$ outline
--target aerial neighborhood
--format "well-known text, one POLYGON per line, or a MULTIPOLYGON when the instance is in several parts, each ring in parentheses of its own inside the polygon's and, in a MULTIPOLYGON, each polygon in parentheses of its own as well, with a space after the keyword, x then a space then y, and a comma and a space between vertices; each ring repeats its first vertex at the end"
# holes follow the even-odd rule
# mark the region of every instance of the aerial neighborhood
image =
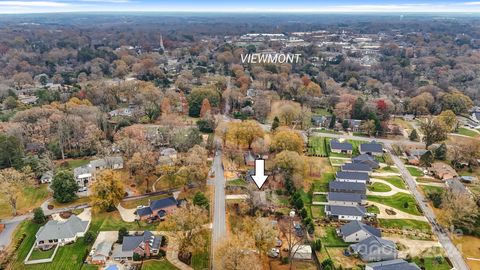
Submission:
MULTIPOLYGON (((79 13, 0 16, 0 269, 148 270, 152 269, 279 270, 310 269, 421 270, 480 269, 480 33, 478 18, 469 16, 391 15, 327 16, 284 13, 265 16, 159 13, 79 13), (297 59, 289 62, 248 62, 246 56, 267 59, 297 59)), ((112 5, 134 4, 139 1, 107 1, 112 5)), ((38 5, 74 3, 33 1, 38 5)))

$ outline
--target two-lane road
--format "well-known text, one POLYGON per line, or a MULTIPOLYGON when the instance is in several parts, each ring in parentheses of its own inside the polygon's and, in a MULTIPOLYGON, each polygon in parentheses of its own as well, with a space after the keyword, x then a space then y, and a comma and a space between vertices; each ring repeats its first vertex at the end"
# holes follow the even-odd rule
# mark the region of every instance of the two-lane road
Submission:
POLYGON ((224 172, 221 155, 221 151, 217 151, 212 167, 212 170, 215 174, 214 179, 214 185, 215 189, 214 196, 213 216, 212 235, 212 243, 213 257, 215 257, 215 252, 216 244, 222 241, 226 236, 226 210, 225 189, 225 185, 226 181, 224 176, 224 172))

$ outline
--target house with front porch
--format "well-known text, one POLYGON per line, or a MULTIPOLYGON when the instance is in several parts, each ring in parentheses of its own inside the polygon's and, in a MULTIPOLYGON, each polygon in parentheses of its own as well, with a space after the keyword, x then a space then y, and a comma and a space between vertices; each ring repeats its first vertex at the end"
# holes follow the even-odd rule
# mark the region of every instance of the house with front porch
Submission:
POLYGON ((90 225, 90 221, 86 221, 82 220, 76 216, 72 215, 65 221, 50 220, 43 226, 37 231, 36 235, 35 244, 38 248, 43 249, 48 249, 56 245, 62 246, 69 243, 75 242, 79 237, 83 237, 87 231, 90 225))

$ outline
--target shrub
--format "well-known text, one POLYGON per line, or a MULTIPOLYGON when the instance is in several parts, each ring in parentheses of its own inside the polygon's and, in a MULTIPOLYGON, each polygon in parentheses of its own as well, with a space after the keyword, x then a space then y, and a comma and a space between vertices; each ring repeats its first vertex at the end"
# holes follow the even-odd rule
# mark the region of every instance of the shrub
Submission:
POLYGON ((44 223, 46 220, 46 218, 42 209, 43 208, 38 207, 34 209, 33 212, 34 213, 33 220, 35 223, 40 224, 44 223))
POLYGON ((84 239, 84 243, 89 244, 93 243, 95 240, 96 236, 94 232, 90 231, 89 231, 85 233, 84 239))

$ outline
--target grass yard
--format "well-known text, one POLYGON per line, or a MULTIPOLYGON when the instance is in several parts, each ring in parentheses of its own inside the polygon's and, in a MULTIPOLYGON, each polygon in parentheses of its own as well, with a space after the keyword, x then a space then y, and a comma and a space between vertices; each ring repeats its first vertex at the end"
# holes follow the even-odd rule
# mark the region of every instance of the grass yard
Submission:
POLYGON ((56 208, 63 208, 75 205, 77 205, 91 202, 89 197, 81 197, 71 202, 67 203, 59 203, 54 200, 50 203, 56 208))
POLYGON ((431 231, 431 228, 428 222, 414 220, 408 219, 378 219, 380 227, 390 229, 406 229, 404 228, 413 229, 424 231, 431 231))
POLYGON ((135 200, 122 201, 121 204, 124 208, 135 208, 139 205, 148 205, 150 200, 151 201, 152 201, 164 198, 171 196, 170 194, 161 194, 163 195, 158 195, 150 197, 144 198, 139 199, 135 200))
POLYGON ((55 249, 55 247, 49 250, 45 251, 43 251, 39 249, 35 249, 33 250, 31 255, 29 259, 30 260, 46 259, 50 258, 53 254, 55 249))
POLYGON ((414 198, 412 195, 403 193, 396 193, 395 195, 386 197, 382 196, 367 196, 367 200, 375 202, 386 205, 407 213, 414 215, 422 215, 418 209, 414 198))
POLYGON ((396 173, 399 173, 399 171, 396 167, 390 166, 386 166, 384 167, 383 167, 377 170, 377 172, 396 173))
POLYGON ((227 186, 246 186, 247 184, 245 180, 243 179, 237 178, 239 179, 230 180, 226 182, 227 186))
POLYGON ((177 268, 165 259, 164 259, 160 261, 154 260, 152 260, 144 262, 141 268, 141 270, 154 270, 158 269, 167 270, 175 270, 179 269, 177 268))
POLYGON ((318 230, 322 230, 322 235, 320 238, 322 242, 322 246, 327 247, 346 247, 350 244, 344 242, 336 233, 336 228, 332 227, 324 227, 318 230))
MULTIPOLYGON (((427 270, 449 270, 453 268, 448 264, 448 263, 444 257, 437 257, 440 259, 437 259, 433 257, 424 257, 422 258, 416 257, 412 260, 422 269, 427 270)), ((475 268, 470 268, 473 269, 475 268)))
POLYGON ((324 206, 316 206, 312 205, 311 208, 311 214, 314 219, 317 219, 325 217, 324 206))
POLYGON ((378 207, 374 205, 371 205, 367 207, 367 212, 369 213, 380 214, 380 211, 378 207))
POLYGON ((334 130, 322 128, 317 128, 319 129, 315 129, 312 131, 316 132, 330 134, 339 134, 341 133, 334 130))
POLYGON ((423 190, 424 194, 437 193, 442 193, 444 190, 444 188, 435 186, 420 185, 421 189, 423 190))
POLYGON ((420 177, 424 176, 424 173, 419 168, 415 167, 408 166, 406 167, 410 174, 415 177, 420 177))
MULTIPOLYGON (((50 192, 48 190, 46 185, 38 185, 40 186, 25 187, 22 191, 22 195, 18 197, 17 202, 17 210, 18 214, 23 214, 41 205, 48 197, 50 192)), ((5 198, 0 198, 0 218, 4 218, 12 216, 12 210, 5 198)))
POLYGON ((321 178, 317 179, 313 181, 313 191, 326 192, 328 191, 328 183, 334 180, 335 178, 335 173, 331 172, 332 173, 324 173, 321 178))
MULTIPOLYGON (((465 236, 457 237, 452 237, 452 239, 454 243, 459 249, 462 253, 463 257, 468 257, 479 258, 480 244, 480 237, 469 236, 463 235, 465 236)), ((475 269, 480 269, 480 261, 467 260, 466 262, 472 270, 475 269)))
POLYGON ((308 154, 310 155, 323 157, 327 157, 328 155, 327 147, 326 143, 326 139, 323 137, 311 137, 309 143, 308 154))
POLYGON ((89 164, 90 160, 91 159, 72 159, 64 161, 59 161, 59 165, 62 167, 70 169, 72 169, 89 164))
POLYGON ((467 128, 461 127, 459 127, 457 132, 458 134, 470 137, 476 137, 480 136, 480 133, 476 131, 467 128))
POLYGON ((195 251, 192 256, 191 263, 192 268, 196 270, 200 270, 209 269, 209 265, 210 251, 209 253, 210 247, 210 235, 211 235, 209 230, 204 230, 203 233, 204 238, 206 239, 204 249, 199 251, 195 251))
POLYGON ((340 158, 330 157, 329 159, 332 166, 337 167, 339 167, 345 164, 346 163, 351 161, 351 159, 350 158, 346 159, 347 158, 340 158))
POLYGON ((327 202, 327 195, 323 194, 316 194, 312 196, 314 197, 313 198, 312 201, 315 202, 327 202))
POLYGON ((388 182, 398 188, 405 189, 406 191, 406 187, 405 184, 403 180, 404 179, 399 176, 390 176, 386 177, 374 177, 376 178, 384 180, 388 182))
POLYGON ((390 185, 389 187, 388 185, 381 183, 377 182, 373 183, 373 184, 368 186, 368 190, 372 191, 373 192, 387 192, 391 191, 390 185))

